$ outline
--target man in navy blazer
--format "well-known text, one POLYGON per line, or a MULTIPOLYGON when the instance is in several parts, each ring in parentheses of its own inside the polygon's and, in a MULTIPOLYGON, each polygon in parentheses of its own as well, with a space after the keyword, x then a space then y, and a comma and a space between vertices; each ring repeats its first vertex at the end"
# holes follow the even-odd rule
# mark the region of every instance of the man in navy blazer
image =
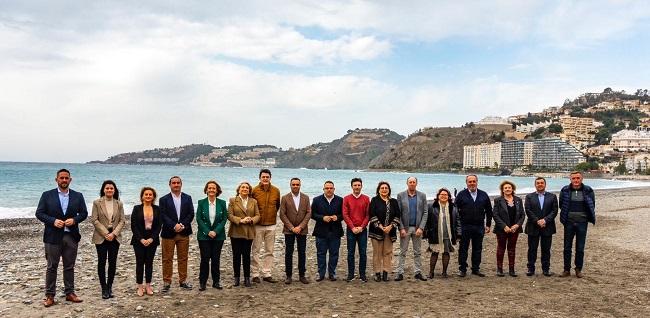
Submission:
POLYGON ((187 280, 187 268, 190 236, 192 232, 191 224, 195 214, 191 196, 181 192, 182 184, 181 178, 175 175, 169 179, 169 184, 171 192, 163 196, 159 200, 159 204, 161 212, 162 228, 161 234, 163 277, 163 292, 168 292, 170 288, 173 274, 173 263, 174 249, 177 248, 177 262, 180 287, 189 290, 193 288, 187 280))
POLYGON ((54 305, 54 298, 56 290, 57 271, 59 260, 63 259, 63 271, 66 300, 77 303, 83 301, 75 294, 74 281, 74 270, 79 242, 81 238, 79 231, 78 224, 86 219, 88 215, 86 203, 82 194, 68 188, 72 180, 68 169, 60 169, 56 175, 57 188, 44 192, 39 201, 35 215, 45 226, 43 238, 45 254, 47 262, 46 281, 46 298, 43 303, 46 308, 54 305))
POLYGON ((535 265, 537 257, 537 251, 541 240, 541 259, 542 269, 544 276, 552 276, 550 266, 552 235, 556 233, 555 219, 558 213, 558 200, 555 194, 545 191, 546 187, 546 180, 542 177, 535 178, 535 185, 536 191, 526 195, 525 202, 525 210, 527 217, 525 232, 528 236, 528 253, 527 276, 533 276, 535 273, 535 265))

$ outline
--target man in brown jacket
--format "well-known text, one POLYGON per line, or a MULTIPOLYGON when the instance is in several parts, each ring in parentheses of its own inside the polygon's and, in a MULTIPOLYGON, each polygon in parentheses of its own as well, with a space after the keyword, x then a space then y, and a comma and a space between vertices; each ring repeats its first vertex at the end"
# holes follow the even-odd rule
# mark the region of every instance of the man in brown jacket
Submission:
POLYGON ((305 277, 306 269, 306 243, 308 231, 308 223, 311 217, 311 208, 310 201, 308 196, 300 192, 301 183, 300 179, 293 177, 290 181, 291 192, 283 196, 280 203, 280 218, 284 224, 283 232, 285 236, 285 268, 286 278, 285 283, 289 285, 292 281, 293 257, 294 244, 297 240, 298 258, 298 265, 300 281, 304 284, 309 284, 309 280, 305 277))
POLYGON ((280 193, 279 189, 271 184, 271 171, 268 169, 261 169, 259 173, 259 183, 252 191, 251 195, 257 202, 260 214, 260 222, 255 226, 256 234, 252 247, 252 257, 251 270, 254 283, 260 283, 260 271, 264 281, 272 283, 278 282, 272 278, 271 272, 273 267, 274 257, 273 253, 278 210, 280 206, 280 193), (262 252, 262 246, 264 251, 262 252))

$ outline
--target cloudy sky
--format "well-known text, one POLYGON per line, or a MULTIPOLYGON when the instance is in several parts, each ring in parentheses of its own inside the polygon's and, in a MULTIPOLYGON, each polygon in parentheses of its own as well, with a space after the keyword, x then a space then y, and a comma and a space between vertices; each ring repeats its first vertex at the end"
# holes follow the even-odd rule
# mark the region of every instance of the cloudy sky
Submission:
POLYGON ((125 152, 195 143, 226 145, 272 144, 283 147, 299 147, 340 137, 350 128, 388 128, 405 135, 425 126, 458 126, 491 114, 503 116, 540 110, 586 92, 600 92, 606 87, 629 91, 650 87, 650 1, 323 1, 7 1, 0 1, 0 104, 3 132, 0 142, 0 161, 86 162, 125 152))

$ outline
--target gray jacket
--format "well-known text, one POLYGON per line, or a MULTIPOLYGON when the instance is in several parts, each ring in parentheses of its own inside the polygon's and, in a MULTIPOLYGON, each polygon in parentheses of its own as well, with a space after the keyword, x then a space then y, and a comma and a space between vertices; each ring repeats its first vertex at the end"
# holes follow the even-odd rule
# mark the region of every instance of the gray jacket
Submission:
MULTIPOLYGON (((416 191, 417 203, 416 223, 416 227, 425 230, 428 216, 427 209, 428 207, 426 195, 424 192, 416 191)), ((402 191, 397 196, 397 201, 401 212, 399 229, 408 229, 409 225, 409 219, 410 213, 409 208, 408 195, 407 191, 402 191)))

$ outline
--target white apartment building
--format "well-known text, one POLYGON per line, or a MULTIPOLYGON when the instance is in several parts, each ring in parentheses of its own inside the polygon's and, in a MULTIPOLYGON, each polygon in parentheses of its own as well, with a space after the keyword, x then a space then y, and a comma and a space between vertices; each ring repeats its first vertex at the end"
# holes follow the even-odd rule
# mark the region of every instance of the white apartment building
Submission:
POLYGON ((501 158, 501 142, 489 144, 485 143, 479 145, 463 146, 464 153, 463 158, 463 168, 492 168, 500 166, 501 158))
POLYGON ((610 143, 613 148, 619 151, 650 151, 650 129, 645 127, 640 127, 635 130, 622 130, 612 135, 612 138, 610 143))

